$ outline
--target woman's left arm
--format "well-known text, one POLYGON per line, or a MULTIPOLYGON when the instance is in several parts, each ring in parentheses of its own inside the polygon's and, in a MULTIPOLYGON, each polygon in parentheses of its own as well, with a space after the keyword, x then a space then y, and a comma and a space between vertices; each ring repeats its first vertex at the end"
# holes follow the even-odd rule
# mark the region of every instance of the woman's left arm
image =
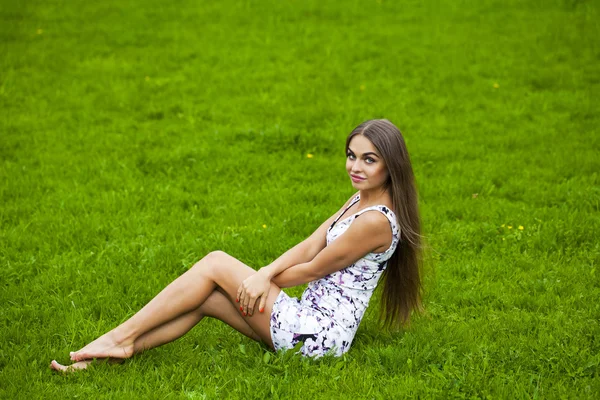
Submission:
POLYGON ((389 245, 392 232, 389 222, 385 216, 378 212, 367 212, 355 219, 346 231, 320 252, 309 262, 298 264, 289 268, 272 278, 273 282, 280 287, 290 287, 300 285, 317 279, 347 267, 374 250, 385 245, 389 245))

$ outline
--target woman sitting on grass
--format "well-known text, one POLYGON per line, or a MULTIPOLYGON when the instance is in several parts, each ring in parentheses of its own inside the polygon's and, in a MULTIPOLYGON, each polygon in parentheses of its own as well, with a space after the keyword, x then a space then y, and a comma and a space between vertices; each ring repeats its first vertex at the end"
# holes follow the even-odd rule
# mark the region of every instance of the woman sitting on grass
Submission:
POLYGON ((285 253, 271 264, 256 271, 228 254, 218 251, 210 253, 169 285, 131 318, 70 356, 75 363, 67 367, 52 360, 51 368, 61 371, 84 369, 94 358, 124 359, 142 351, 170 342, 182 336, 206 316, 217 318, 252 339, 262 341, 275 350, 288 349, 303 341, 301 351, 304 356, 319 357, 327 353, 339 356, 348 351, 371 296, 380 278, 384 276, 382 299, 382 319, 386 326, 408 323, 412 311, 421 307, 420 252, 420 225, 414 177, 408 153, 401 132, 388 120, 371 120, 361 124, 351 132, 346 141, 346 169, 358 193, 348 200, 341 209, 321 225, 311 236, 285 253), (289 296, 279 288, 300 285, 309 283, 300 300, 289 296))

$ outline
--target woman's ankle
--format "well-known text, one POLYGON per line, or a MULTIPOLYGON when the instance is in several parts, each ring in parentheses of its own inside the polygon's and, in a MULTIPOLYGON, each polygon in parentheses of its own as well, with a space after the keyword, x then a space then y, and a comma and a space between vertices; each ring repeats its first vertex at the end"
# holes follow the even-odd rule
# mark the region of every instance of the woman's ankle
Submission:
POLYGON ((135 330, 118 327, 108 333, 109 337, 118 345, 124 345, 133 344, 136 338, 140 336, 135 330))

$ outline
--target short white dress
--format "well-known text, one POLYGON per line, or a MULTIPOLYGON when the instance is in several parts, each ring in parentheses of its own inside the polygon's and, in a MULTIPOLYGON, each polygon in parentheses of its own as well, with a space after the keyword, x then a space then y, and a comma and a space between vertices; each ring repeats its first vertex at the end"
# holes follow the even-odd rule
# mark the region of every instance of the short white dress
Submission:
POLYGON ((270 322, 270 331, 275 351, 293 348, 298 342, 304 342, 300 352, 305 356, 318 358, 328 353, 339 356, 348 351, 375 288, 397 246, 399 239, 399 230, 395 214, 387 206, 379 205, 366 208, 338 222, 347 210, 361 198, 358 194, 328 229, 326 238, 328 245, 345 232, 352 222, 363 213, 374 210, 381 212, 388 218, 392 229, 393 238, 390 247, 382 253, 369 253, 351 265, 315 281, 309 283, 300 300, 289 297, 282 289, 273 305, 270 322))

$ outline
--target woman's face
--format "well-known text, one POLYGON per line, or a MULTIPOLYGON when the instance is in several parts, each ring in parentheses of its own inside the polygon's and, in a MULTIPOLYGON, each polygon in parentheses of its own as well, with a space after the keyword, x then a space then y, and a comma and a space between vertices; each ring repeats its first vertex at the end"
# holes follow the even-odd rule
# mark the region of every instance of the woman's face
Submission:
POLYGON ((347 152, 346 165, 346 169, 352 180, 353 187, 359 190, 365 190, 382 187, 388 178, 388 171, 383 159, 374 146, 371 141, 362 135, 356 135, 350 141, 347 152))

